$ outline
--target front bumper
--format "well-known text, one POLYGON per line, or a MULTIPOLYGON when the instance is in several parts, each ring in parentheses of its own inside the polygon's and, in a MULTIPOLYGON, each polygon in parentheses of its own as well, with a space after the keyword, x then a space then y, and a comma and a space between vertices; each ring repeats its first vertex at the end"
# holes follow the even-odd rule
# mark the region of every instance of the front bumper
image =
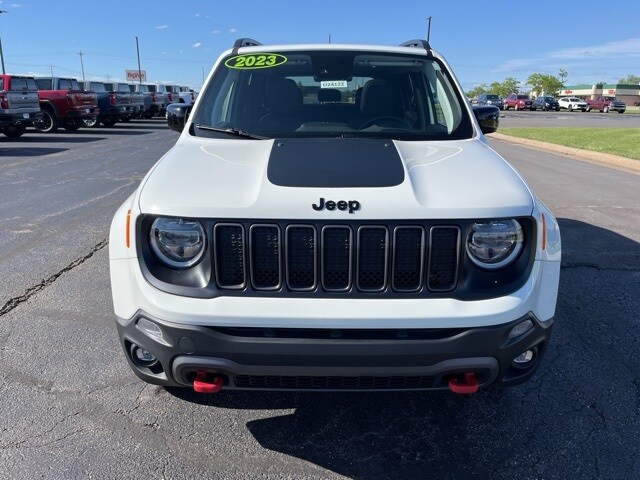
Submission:
POLYGON ((450 378, 473 371, 481 386, 518 384, 531 377, 539 365, 551 333, 553 320, 541 322, 531 313, 503 325, 468 328, 434 329, 388 329, 384 330, 255 328, 228 328, 181 324, 157 319, 140 310, 130 319, 118 318, 117 325, 121 343, 131 367, 137 376, 149 383, 170 386, 191 387, 197 371, 222 377, 227 389, 295 390, 446 390, 450 378), (131 351, 137 346, 152 353, 158 360, 154 365, 144 366, 134 358, 131 351), (150 320, 161 329, 161 337, 144 332, 136 323, 141 317, 150 320), (525 368, 514 366, 513 359, 528 350, 536 352, 534 358, 525 368), (528 319, 534 327, 518 337, 509 339, 511 328, 528 319))

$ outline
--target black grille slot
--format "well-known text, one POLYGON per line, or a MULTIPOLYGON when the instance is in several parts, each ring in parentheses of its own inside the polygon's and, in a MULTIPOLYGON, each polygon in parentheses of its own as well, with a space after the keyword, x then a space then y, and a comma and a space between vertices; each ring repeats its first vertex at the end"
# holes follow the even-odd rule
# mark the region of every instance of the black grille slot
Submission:
POLYGON ((281 272, 280 267, 280 232, 278 226, 268 225, 253 225, 250 230, 251 260, 251 277, 254 288, 259 289, 277 289, 280 285, 281 272))
POLYGON ((410 292, 417 291, 421 288, 423 272, 424 256, 424 230, 420 227, 406 226, 408 227, 397 227, 394 232, 394 245, 393 268, 392 285, 395 290, 403 292, 410 292))
POLYGON ((352 235, 350 227, 336 226, 328 226, 323 228, 322 233, 322 284, 325 290, 330 291, 345 291, 349 289, 351 284, 351 275, 352 235))
POLYGON ((308 226, 289 226, 287 229, 287 280, 289 288, 293 290, 311 290, 315 288, 316 284, 316 232, 314 227, 308 226))
POLYGON ((245 277, 245 266, 244 231, 242 225, 232 224, 217 224, 214 229, 215 255, 215 264, 216 280, 219 288, 236 289, 243 288, 246 282, 245 277))
POLYGON ((434 379, 429 376, 357 376, 353 377, 337 376, 293 376, 235 375, 235 387, 242 388, 271 389, 338 389, 342 390, 389 389, 419 389, 432 387, 434 379))
POLYGON ((435 291, 445 291, 454 289, 457 281, 457 273, 458 267, 457 262, 459 254, 459 239, 460 231, 458 227, 442 227, 438 226, 432 228, 430 232, 430 253, 428 275, 428 289, 435 291))
POLYGON ((385 227, 368 226, 359 228, 357 245, 358 251, 357 285, 360 290, 365 291, 374 292, 384 290, 386 282, 387 270, 388 233, 385 227))

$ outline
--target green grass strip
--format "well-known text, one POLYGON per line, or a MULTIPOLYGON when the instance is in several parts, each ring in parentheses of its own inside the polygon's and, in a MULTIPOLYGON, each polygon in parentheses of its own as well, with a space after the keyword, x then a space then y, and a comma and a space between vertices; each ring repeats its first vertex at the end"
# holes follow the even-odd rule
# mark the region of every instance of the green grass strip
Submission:
POLYGON ((543 127, 541 128, 500 128, 497 132, 517 137, 546 142, 570 147, 616 155, 634 159, 640 160, 640 128, 619 128, 557 127, 549 128, 543 127))

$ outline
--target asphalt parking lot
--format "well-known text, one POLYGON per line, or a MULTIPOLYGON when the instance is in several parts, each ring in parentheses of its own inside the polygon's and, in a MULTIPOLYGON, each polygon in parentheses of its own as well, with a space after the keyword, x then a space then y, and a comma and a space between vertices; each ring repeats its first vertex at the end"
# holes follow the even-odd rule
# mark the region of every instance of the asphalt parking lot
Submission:
MULTIPOLYGON (((178 138, 161 120, 136 120, 116 127, 48 135, 27 134, 18 141, 0 141, 0 268, 4 275, 0 285, 0 478, 354 478, 358 479, 463 478, 525 479, 586 478, 640 478, 640 277, 640 175, 490 140, 492 146, 515 166, 559 219, 563 238, 563 263, 556 321, 549 349, 537 375, 524 385, 501 392, 489 391, 466 397, 445 393, 390 393, 368 394, 223 392, 213 396, 146 385, 132 374, 119 347, 112 311, 106 242, 111 216, 153 164, 178 138)), ((640 115, 522 112, 505 112, 502 126, 515 126, 511 122, 579 122, 640 122, 640 115)))
POLYGON ((570 112, 566 110, 562 110, 558 112, 552 111, 520 111, 508 110, 501 112, 501 127, 583 127, 606 128, 640 128, 640 114, 620 114, 613 112, 604 114, 597 111, 587 112, 582 112, 578 111, 570 112))

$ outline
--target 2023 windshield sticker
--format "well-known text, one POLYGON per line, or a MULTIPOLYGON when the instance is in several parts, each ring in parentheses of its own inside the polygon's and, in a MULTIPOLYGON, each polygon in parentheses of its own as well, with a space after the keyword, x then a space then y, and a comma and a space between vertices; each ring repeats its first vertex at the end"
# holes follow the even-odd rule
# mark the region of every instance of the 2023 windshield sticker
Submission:
POLYGON ((226 60, 225 64, 228 68, 237 69, 257 69, 277 67, 286 63, 288 59, 284 55, 269 53, 262 53, 260 54, 246 54, 236 55, 226 60))

